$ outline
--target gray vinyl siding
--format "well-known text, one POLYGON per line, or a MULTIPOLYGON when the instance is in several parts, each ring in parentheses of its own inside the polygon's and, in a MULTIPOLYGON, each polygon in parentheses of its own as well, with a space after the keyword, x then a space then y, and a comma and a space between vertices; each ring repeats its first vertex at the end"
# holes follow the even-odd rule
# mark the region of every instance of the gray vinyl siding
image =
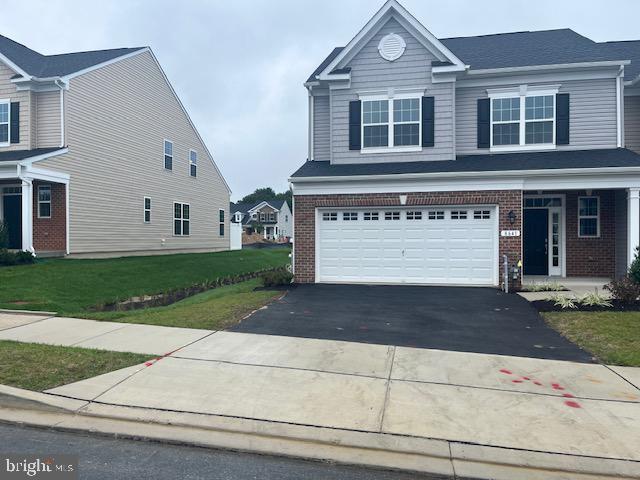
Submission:
POLYGON ((626 147, 639 153, 640 153, 640 96, 625 96, 624 101, 625 105, 624 112, 625 140, 626 147))
POLYGON ((313 96, 314 103, 313 110, 313 150, 314 160, 330 160, 330 99, 329 95, 313 96))
POLYGON ((11 83, 11 79, 16 73, 1 61, 0 63, 0 99, 8 99, 12 102, 20 102, 20 143, 12 144, 7 147, 0 147, 0 151, 22 150, 34 148, 32 145, 32 138, 31 133, 32 129, 31 122, 31 91, 18 91, 13 83, 11 83))
MULTIPOLYGON (((614 79, 598 79, 561 82, 560 93, 570 93, 570 145, 558 146, 558 150, 578 149, 616 148, 617 144, 616 91, 616 84, 614 79)), ((456 89, 456 150, 458 155, 482 153, 488 153, 486 149, 477 149, 477 99, 482 98, 487 98, 486 87, 464 87, 456 89)), ((544 82, 548 84, 554 82, 544 82)))
POLYGON ((395 20, 391 19, 380 30, 347 65, 351 68, 351 85, 349 89, 331 91, 331 150, 333 163, 361 163, 403 161, 452 160, 454 154, 453 135, 453 89, 451 83, 431 84, 431 61, 437 59, 395 20), (362 154, 358 151, 349 151, 348 124, 348 115, 349 101, 358 99, 357 92, 362 91, 387 89, 391 87, 398 88, 426 88, 426 95, 435 97, 435 146, 423 148, 421 152, 405 153, 362 154), (379 55, 378 45, 382 37, 390 33, 400 34, 407 44, 405 52, 400 58, 393 62, 386 61, 379 55))
POLYGON ((229 192, 179 105, 150 53, 145 52, 73 78, 65 98, 66 132, 69 154, 43 161, 37 166, 70 173, 70 253, 125 252, 187 250, 227 250, 229 246, 229 192), (191 204, 191 237, 173 237, 173 201, 191 204), (165 138, 173 141, 173 171, 164 170, 163 142, 165 138), (189 149, 197 150, 198 157, 198 174, 196 179, 189 175, 189 149), (152 198, 151 224, 143 223, 143 197, 152 198), (219 237, 219 208, 225 211, 225 237, 219 237))
POLYGON ((60 111, 60 91, 51 91, 49 92, 39 92, 34 94, 34 99, 36 114, 36 135, 35 142, 37 148, 55 147, 61 145, 61 133, 60 122, 61 118, 60 111))

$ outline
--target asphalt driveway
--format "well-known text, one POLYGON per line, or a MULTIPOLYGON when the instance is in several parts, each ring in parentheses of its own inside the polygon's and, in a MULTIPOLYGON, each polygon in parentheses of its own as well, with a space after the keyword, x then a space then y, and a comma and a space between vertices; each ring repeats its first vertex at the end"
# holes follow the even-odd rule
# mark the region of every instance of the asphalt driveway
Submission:
POLYGON ((547 326, 534 308, 522 297, 490 288, 342 285, 317 284, 295 286, 284 297, 258 312, 228 330, 238 332, 338 340, 367 343, 505 355, 584 362, 592 362, 591 356, 547 326))

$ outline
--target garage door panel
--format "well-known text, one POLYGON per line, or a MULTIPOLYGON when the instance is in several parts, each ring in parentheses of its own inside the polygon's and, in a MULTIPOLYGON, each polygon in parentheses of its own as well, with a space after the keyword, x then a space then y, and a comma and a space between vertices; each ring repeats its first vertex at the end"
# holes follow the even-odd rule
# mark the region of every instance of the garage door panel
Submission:
POLYGON ((385 220, 385 211, 391 211, 383 208, 352 209, 338 210, 338 221, 323 221, 321 214, 318 224, 318 280, 330 282, 369 282, 478 285, 494 285, 497 263, 496 253, 497 231, 494 207, 481 207, 490 211, 490 218, 479 219, 473 218, 473 207, 412 207, 392 209, 400 212, 399 220, 385 220), (358 220, 344 221, 342 212, 358 212, 358 220), (364 220, 364 211, 378 213, 378 220, 364 220), (452 211, 467 211, 467 219, 453 218, 452 211), (406 210, 423 212, 420 218, 407 218, 406 210), (438 212, 438 219, 430 218, 429 211, 438 212))

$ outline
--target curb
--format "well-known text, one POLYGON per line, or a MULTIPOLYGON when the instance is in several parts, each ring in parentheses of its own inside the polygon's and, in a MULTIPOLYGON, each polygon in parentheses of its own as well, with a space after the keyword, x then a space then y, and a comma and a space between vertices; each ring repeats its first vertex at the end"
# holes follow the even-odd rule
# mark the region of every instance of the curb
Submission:
POLYGON ((59 315, 56 312, 39 311, 33 310, 28 310, 6 309, 0 309, 0 313, 8 314, 25 315, 46 315, 51 317, 59 315))
POLYGON ((344 464, 441 475, 453 478, 511 480, 515 478, 550 479, 640 479, 640 461, 591 457, 511 449, 502 447, 468 444, 455 441, 370 432, 362 432, 202 414, 177 412, 113 405, 84 401, 0 385, 0 422, 64 431, 92 433, 105 436, 256 453, 334 462, 344 464))

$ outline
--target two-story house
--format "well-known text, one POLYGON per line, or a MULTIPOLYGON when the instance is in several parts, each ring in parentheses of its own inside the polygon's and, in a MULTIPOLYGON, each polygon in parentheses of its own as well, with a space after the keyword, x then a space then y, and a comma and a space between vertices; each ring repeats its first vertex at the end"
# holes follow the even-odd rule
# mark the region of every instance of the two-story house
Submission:
POLYGON ((640 42, 597 43, 568 29, 443 39, 436 38, 395 0, 389 0, 346 46, 334 49, 305 82, 309 99, 309 158, 290 178, 294 195, 294 269, 297 282, 364 282, 502 286, 504 258, 508 259, 509 277, 516 285, 521 280, 512 271, 522 262, 524 276, 611 277, 624 272, 640 242, 640 156, 630 149, 640 149, 640 42))
POLYGON ((279 240, 292 237, 292 228, 293 218, 292 213, 287 202, 283 200, 278 201, 264 201, 253 203, 230 203, 230 209, 231 221, 242 225, 244 235, 251 235, 255 233, 260 233, 265 240, 279 240))
POLYGON ((229 189, 210 153, 151 50, 145 47, 51 55, 43 55, 0 35, 0 220, 8 227, 9 247, 34 252, 39 255, 117 255, 190 251, 229 250, 228 222, 229 189))

